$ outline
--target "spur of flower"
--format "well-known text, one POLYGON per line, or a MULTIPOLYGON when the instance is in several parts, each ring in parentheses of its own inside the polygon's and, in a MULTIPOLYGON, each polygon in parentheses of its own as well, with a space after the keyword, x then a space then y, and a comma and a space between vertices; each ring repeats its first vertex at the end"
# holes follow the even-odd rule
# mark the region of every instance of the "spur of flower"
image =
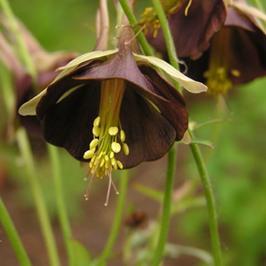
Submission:
POLYGON ((196 60, 186 59, 188 70, 188 75, 207 84, 210 93, 215 95, 220 94, 226 94, 229 90, 235 86, 249 82, 258 77, 266 76, 266 38, 265 31, 260 23, 259 19, 266 20, 266 15, 262 13, 258 10, 246 4, 245 1, 231 1, 227 6, 227 14, 225 22, 221 30, 214 35, 209 49, 203 55, 200 59, 196 60))
POLYGON ((120 38, 118 49, 103 51, 94 51, 80 56, 61 68, 61 71, 57 77, 47 88, 34 98, 22 106, 19 111, 21 115, 36 115, 41 122, 44 138, 50 143, 64 148, 78 160, 88 162, 88 175, 98 177, 110 177, 113 170, 133 167, 143 161, 155 160, 163 156, 169 149, 175 140, 181 140, 188 126, 188 115, 182 95, 171 85, 176 82, 189 91, 197 93, 207 90, 206 86, 187 77, 167 63, 157 58, 145 56, 136 53, 130 38, 120 38))
MULTIPOLYGON (((208 47, 213 34, 219 30, 223 24, 226 16, 226 8, 223 0, 166 0, 162 0, 161 3, 167 15, 170 28, 175 44, 177 55, 180 57, 187 57, 198 58, 208 47)), ((167 50, 164 39, 159 20, 156 15, 156 13, 152 7, 147 7, 142 14, 141 22, 147 37, 152 46, 166 58, 167 58, 167 50)))

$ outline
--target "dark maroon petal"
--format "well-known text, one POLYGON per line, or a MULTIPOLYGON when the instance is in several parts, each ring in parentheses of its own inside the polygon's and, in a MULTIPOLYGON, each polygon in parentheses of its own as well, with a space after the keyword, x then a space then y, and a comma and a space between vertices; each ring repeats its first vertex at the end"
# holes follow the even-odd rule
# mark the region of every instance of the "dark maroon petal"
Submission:
POLYGON ((266 37, 263 33, 258 31, 254 32, 233 26, 226 26, 214 36, 214 41, 209 50, 203 54, 203 56, 197 60, 185 59, 188 69, 188 76, 201 82, 205 82, 204 74, 208 69, 209 60, 211 60, 211 55, 210 50, 212 49, 216 50, 215 55, 212 56, 220 57, 222 61, 226 62, 226 67, 229 73, 230 79, 232 80, 234 84, 241 84, 246 83, 258 77, 266 75, 266 37), (214 46, 216 37, 219 40, 223 40, 223 51, 215 48, 214 46), (241 73, 239 77, 235 77, 230 74, 231 70, 237 70, 241 73))
POLYGON ((238 28, 234 28, 230 29, 226 29, 231 31, 230 46, 230 50, 229 61, 230 69, 235 69, 240 72, 240 76, 236 78, 232 76, 231 78, 235 84, 245 83, 254 79, 257 77, 264 76, 266 75, 266 37, 264 34, 257 32, 251 32, 238 28))
POLYGON ((176 131, 172 125, 144 98, 135 91, 134 85, 128 83, 125 93, 122 104, 120 115, 121 124, 126 134, 126 141, 130 150, 129 156, 124 156, 121 151, 118 156, 126 169, 132 167, 143 161, 149 161, 159 159, 165 154, 166 154, 176 138, 176 131))
POLYGON ((176 130, 176 140, 179 140, 183 138, 184 134, 188 127, 188 114, 186 109, 184 100, 178 91, 163 80, 157 73, 157 72, 147 67, 142 67, 142 73, 144 73, 153 85, 156 90, 157 94, 168 100, 167 102, 151 96, 149 97, 153 103, 157 105, 160 110, 161 114, 167 119, 176 130))
POLYGON ((50 107, 56 104, 56 103, 64 93, 77 86, 81 84, 81 82, 72 79, 71 77, 67 76, 54 83, 53 83, 47 88, 47 92, 46 93, 42 98, 40 102, 37 107, 37 111, 39 119, 42 119, 42 116, 48 111, 50 107))
POLYGON ((46 94, 38 105, 37 112, 38 119, 40 119, 43 130, 44 137, 48 142, 57 146, 63 147, 68 150, 68 152, 78 160, 83 161, 83 154, 88 149, 92 136, 91 130, 90 126, 93 124, 93 120, 97 117, 99 104, 100 90, 100 84, 96 82, 91 82, 90 87, 84 86, 78 89, 58 103, 56 103, 54 95, 51 93, 46 94))
MULTIPOLYGON (((222 0, 193 0, 186 17, 185 10, 188 4, 189 0, 183 0, 176 12, 170 15, 168 20, 174 40, 177 53, 179 57, 188 57, 197 58, 208 48, 210 40, 215 32, 217 32, 224 23, 226 15, 226 10, 222 0)), ((167 53, 162 31, 160 28, 157 37, 153 38, 151 34, 148 35, 149 40, 156 49, 164 55, 168 54, 167 53)))
POLYGON ((156 97, 160 97, 156 92, 153 86, 144 76, 140 71, 135 61, 131 52, 127 50, 123 50, 110 59, 103 63, 85 70, 74 77, 76 80, 80 80, 84 81, 89 80, 99 80, 112 79, 116 78, 126 80, 138 86, 138 89, 141 90, 144 95, 152 94, 156 97))
POLYGON ((253 23, 252 18, 247 17, 246 15, 242 14, 237 10, 235 8, 229 7, 227 8, 227 12, 226 19, 224 25, 227 26, 233 26, 241 28, 245 30, 251 31, 255 31, 258 30, 258 27, 253 23))

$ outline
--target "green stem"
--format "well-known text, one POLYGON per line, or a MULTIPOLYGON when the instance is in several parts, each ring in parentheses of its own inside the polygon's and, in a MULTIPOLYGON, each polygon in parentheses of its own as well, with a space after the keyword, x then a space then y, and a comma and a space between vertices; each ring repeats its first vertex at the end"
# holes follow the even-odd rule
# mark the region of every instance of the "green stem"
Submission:
POLYGON ((263 13, 265 11, 264 6, 261 1, 262 0, 254 0, 255 4, 259 10, 260 9, 263 13))
MULTIPOLYGON (((212 247, 215 264, 217 266, 223 265, 222 263, 221 248, 218 230, 217 216, 214 197, 210 179, 208 173, 207 168, 200 150, 197 144, 191 144, 191 148, 195 162, 199 172, 204 190, 208 208, 209 216, 210 231, 212 242, 212 247)), ((153 0, 155 6, 158 10, 158 16, 160 20, 162 29, 164 32, 168 49, 169 57, 173 66, 176 66, 177 58, 175 60, 175 51, 173 51, 173 41, 172 37, 170 33, 169 26, 166 19, 162 17, 165 15, 163 10, 159 1, 153 0)), ((128 17, 130 23, 134 25, 137 21, 132 11, 129 9, 125 0, 120 0, 121 5, 125 13, 128 17)), ((142 47, 145 54, 148 55, 153 55, 149 49, 146 49, 146 45, 141 38, 138 37, 138 40, 142 47)), ((145 35, 144 37, 146 42, 145 35)))
POLYGON ((119 177, 119 183, 120 181, 119 188, 119 195, 117 204, 116 208, 113 222, 109 236, 105 246, 99 260, 99 265, 101 266, 106 265, 106 262, 110 257, 113 251, 113 247, 118 236, 121 226, 123 214, 123 211, 125 207, 126 198, 128 183, 128 171, 127 170, 123 171, 119 177))
POLYGON ((190 144, 190 147, 195 161, 198 169, 201 180, 204 190, 209 216, 209 228, 211 237, 213 257, 214 257, 214 265, 219 266, 223 265, 222 260, 221 246, 220 241, 218 229, 218 222, 216 209, 215 204, 215 200, 213 191, 210 178, 208 172, 207 168, 204 161, 202 154, 197 144, 190 144))
POLYGON ((32 192, 38 215, 39 220, 41 227, 42 232, 45 240, 46 246, 48 253, 51 266, 56 266, 60 265, 59 258, 57 252, 56 244, 52 230, 51 224, 50 224, 48 212, 45 204, 41 187, 36 176, 37 171, 36 170, 34 164, 29 141, 26 132, 23 128, 17 129, 17 140, 20 151, 24 160, 25 160, 25 164, 27 175, 32 192))
POLYGON ((140 43, 144 53, 147 55, 151 55, 153 54, 153 50, 146 39, 144 34, 142 33, 137 20, 133 13, 131 8, 129 4, 128 5, 128 0, 119 0, 121 6, 128 19, 129 22, 133 28, 136 34, 136 36, 139 42, 140 43))
MULTIPOLYGON (((52 266, 56 266, 59 265, 59 261, 56 249, 55 240, 53 236, 52 230, 48 216, 48 212, 45 205, 42 192, 41 187, 35 175, 36 171, 31 150, 29 141, 28 140, 27 135, 24 129, 21 128, 17 130, 17 134, 16 136, 20 151, 22 156, 25 161, 25 165, 27 173, 28 180, 31 187, 33 196, 36 206, 37 212, 41 227, 42 232, 45 240, 48 253, 50 261, 52 266)), ((7 94, 13 96, 13 92, 10 78, 7 77, 11 75, 5 71, 3 67, 0 67, 0 74, 2 85, 1 87, 3 91, 5 90, 7 94)), ((12 110, 15 109, 10 107, 8 102, 6 102, 6 106, 10 109, 10 114, 13 114, 12 110)), ((5 97, 4 100, 8 100, 5 97)))
POLYGON ((176 165, 176 145, 174 145, 170 150, 168 154, 168 163, 166 181, 164 193, 164 198, 163 202, 162 215, 160 225, 158 242, 154 252, 151 265, 156 266, 160 265, 164 255, 165 247, 167 240, 169 229, 171 215, 172 199, 172 193, 174 185, 174 181, 176 165))
MULTIPOLYGON (((65 243, 68 256, 68 262, 72 262, 73 258, 71 248, 70 241, 72 237, 71 227, 69 221, 67 213, 67 209, 65 204, 64 197, 62 182, 62 171, 59 158, 58 149, 50 145, 47 145, 50 158, 52 164, 53 174, 55 192, 56 200, 58 215, 64 240, 65 243)), ((72 265, 71 263, 69 264, 72 265)))
POLYGON ((11 218, 5 205, 1 198, 0 199, 0 221, 1 223, 14 250, 19 263, 22 266, 31 266, 31 263, 29 258, 20 238, 11 218))
POLYGON ((15 44, 18 54, 20 58, 30 75, 34 78, 36 77, 36 71, 33 63, 30 57, 29 58, 29 53, 22 34, 18 26, 17 21, 7 0, 0 0, 0 8, 5 16, 7 20, 8 25, 10 29, 10 30, 13 34, 12 36, 14 37, 16 42, 15 44))
MULTIPOLYGON (((55 192, 58 211, 58 214, 63 234, 68 256, 70 262, 72 258, 71 253, 70 238, 71 240, 71 228, 69 224, 66 210, 64 202, 63 192, 62 185, 62 174, 57 151, 53 147, 48 146, 49 153, 52 164, 55 187, 56 193, 55 192)), ((37 73, 32 59, 26 46, 23 36, 20 32, 16 19, 11 9, 7 0, 0 0, 0 6, 8 21, 10 29, 13 33, 16 39, 16 50, 25 66, 28 70, 34 80, 36 80, 36 75, 37 73)), ((57 265, 59 264, 58 256, 56 251, 56 247, 55 243, 52 243, 49 253, 50 255, 50 260, 57 265)), ((54 238, 48 237, 52 232, 49 221, 48 216, 44 213, 47 212, 43 210, 44 215, 47 216, 45 224, 47 228, 42 230, 45 234, 49 234, 46 236, 46 243, 50 238, 50 242, 54 242, 54 238)), ((32 158, 31 150, 28 146, 28 155, 32 158)), ((41 207, 40 198, 37 206, 41 207)), ((39 185, 36 179, 36 185, 39 186, 39 185)), ((34 183, 32 186, 35 187, 34 183)), ((42 207, 45 209, 45 206, 42 207)), ((39 211, 40 214, 42 211, 39 211)))
POLYGON ((177 69, 179 69, 179 65, 177 56, 175 46, 170 29, 167 18, 165 14, 164 10, 161 4, 160 0, 152 0, 154 8, 156 12, 160 22, 161 27, 164 37, 164 39, 166 46, 168 54, 169 60, 172 66, 173 66, 177 69))

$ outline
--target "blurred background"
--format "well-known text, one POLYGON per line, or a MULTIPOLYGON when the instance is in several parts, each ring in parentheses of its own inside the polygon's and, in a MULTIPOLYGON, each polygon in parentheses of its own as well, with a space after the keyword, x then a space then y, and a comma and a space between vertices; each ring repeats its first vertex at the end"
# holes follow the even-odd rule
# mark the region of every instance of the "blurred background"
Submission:
MULTIPOLYGON (((207 123, 195 130, 197 138, 214 142, 214 149, 202 147, 207 160, 216 196, 225 265, 262 266, 266 265, 266 142, 265 134, 266 130, 266 79, 261 79, 233 90, 225 99, 227 111, 225 118, 217 108, 217 99, 204 95, 193 97, 187 97, 188 106, 192 120, 198 125, 207 121, 217 120, 216 123, 207 123)), ((199 179, 190 151, 185 145, 181 144, 178 150, 174 210, 169 240, 169 251, 165 265, 207 265, 209 258, 210 240, 208 230, 207 212, 199 179)), ((50 51, 64 50, 82 53, 93 49, 95 42, 95 28, 94 21, 98 2, 81 0, 34 0, 29 3, 19 0, 11 0, 11 4, 15 13, 25 24, 45 48, 50 51)), ((83 196, 87 184, 84 180, 84 171, 80 164, 68 155, 64 150, 60 150, 61 160, 63 164, 65 199, 71 221, 74 237, 86 247, 93 256, 100 253, 107 238, 116 204, 116 197, 113 192, 108 208, 104 207, 107 184, 106 180, 94 181, 89 201, 84 201, 83 196)), ((32 260, 34 265, 44 266, 49 264, 40 231, 29 186, 25 177, 23 161, 19 154, 15 143, 9 143, 1 136, 0 145, 0 193, 8 208, 32 260)), ((109 265, 131 265, 122 260, 129 251, 124 249, 129 247, 134 236, 145 239, 159 213, 159 200, 163 190, 165 178, 166 157, 151 163, 144 163, 131 171, 130 181, 124 220, 114 254, 109 265), (142 213, 146 223, 140 228, 136 228, 128 223, 128 216, 135 212, 142 213)), ((66 266, 66 257, 57 217, 54 193, 49 164, 44 153, 42 143, 34 141, 34 152, 38 167, 38 172, 52 219, 53 227, 57 240, 61 257, 66 266)), ((17 262, 3 230, 0 226, 0 266, 16 266, 17 262)), ((0 118, 0 132, 4 132, 6 119, 1 107, 0 118)), ((138 1, 137 12, 141 11, 148 1, 138 1)), ((110 5, 112 15, 114 10, 110 5)), ((142 252, 146 253, 144 245, 142 252)), ((0 106, 2 101, 0 94, 0 106)))

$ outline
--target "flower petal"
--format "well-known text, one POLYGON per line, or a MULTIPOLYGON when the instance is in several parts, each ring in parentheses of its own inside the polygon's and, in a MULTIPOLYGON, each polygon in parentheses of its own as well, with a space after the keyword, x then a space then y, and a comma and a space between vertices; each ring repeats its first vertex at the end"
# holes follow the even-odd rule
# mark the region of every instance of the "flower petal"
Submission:
POLYGON ((97 116, 99 104, 100 90, 99 83, 91 81, 89 89, 86 85, 72 92, 71 97, 66 97, 57 102, 53 94, 47 93, 42 99, 37 108, 37 116, 41 123, 43 130, 44 138, 50 143, 60 147, 64 147, 70 154, 80 161, 84 161, 83 156, 84 152, 88 149, 89 144, 93 137, 91 131, 90 125, 92 125, 95 118, 97 116))
POLYGON ((120 52, 110 59, 103 63, 89 68, 85 70, 80 72, 78 75, 74 75, 74 79, 81 81, 95 80, 116 79, 114 78, 126 80, 138 86, 138 89, 141 90, 144 95, 153 94, 156 98, 161 96, 157 95, 152 84, 146 79, 139 69, 133 56, 130 51, 124 51, 120 52))
MULTIPOLYGON (((226 14, 226 9, 223 0, 193 0, 188 10, 189 2, 188 0, 174 1, 179 3, 179 5, 175 11, 170 12, 168 19, 169 24, 173 37, 177 53, 179 57, 187 57, 198 58, 208 47, 213 34, 218 31, 224 22, 226 14)), ((148 35, 148 39, 155 48, 165 56, 167 53, 165 42, 163 36, 162 30, 160 29, 156 37, 148 35)))
POLYGON ((76 58, 71 61, 66 65, 59 68, 57 69, 59 70, 63 70, 63 71, 59 73, 59 74, 55 80, 56 81, 69 74, 70 73, 80 65, 84 63, 88 63, 89 61, 103 58, 114 54, 117 53, 118 49, 112 49, 114 50, 98 51, 99 50, 86 53, 76 58))
POLYGON ((46 93, 47 89, 46 89, 42 91, 37 95, 27 102, 25 103, 20 107, 18 111, 20 115, 27 116, 32 116, 36 115, 36 108, 38 104, 41 99, 46 93))
POLYGON ((133 54, 137 62, 141 65, 141 64, 151 66, 156 70, 159 75, 160 75, 160 71, 161 71, 168 76, 168 78, 172 79, 176 81, 183 87, 188 91, 192 93, 199 93, 207 91, 207 86, 199 82, 193 80, 183 74, 165 61, 153 56, 145 56, 137 54, 133 54))
POLYGON ((184 100, 180 93, 174 88, 167 83, 158 75, 156 71, 147 67, 142 67, 141 70, 150 81, 153 85, 156 90, 157 94, 161 96, 169 101, 161 101, 160 99, 150 96, 149 99, 159 108, 161 113, 171 124, 176 130, 176 140, 182 139, 184 134, 188 127, 188 114, 186 109, 184 100))
POLYGON ((126 134, 126 141, 129 147, 129 154, 127 157, 121 153, 118 154, 118 158, 123 164, 126 169, 132 167, 143 161, 149 161, 161 158, 169 149, 175 140, 176 136, 175 130, 169 122, 146 100, 135 91, 134 86, 136 85, 129 84, 127 88, 124 96, 120 114, 121 125, 126 134))

